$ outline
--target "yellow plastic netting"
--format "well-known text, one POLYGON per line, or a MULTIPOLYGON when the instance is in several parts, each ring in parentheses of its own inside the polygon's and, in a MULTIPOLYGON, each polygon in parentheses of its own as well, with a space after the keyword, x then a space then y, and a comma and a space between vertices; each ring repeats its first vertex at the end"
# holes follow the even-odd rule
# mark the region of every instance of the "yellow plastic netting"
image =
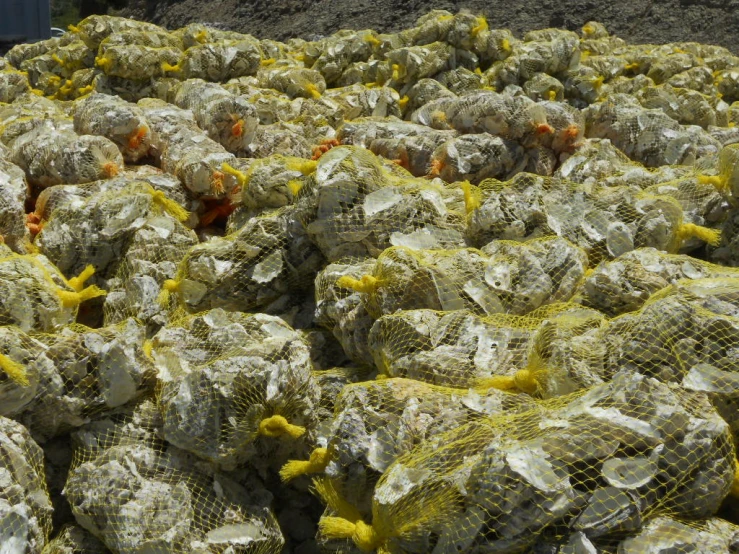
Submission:
POLYGON ((4 417, 0 417, 0 473, 2 480, 0 487, 0 543, 4 548, 19 551, 41 552, 49 537, 52 525, 52 508, 46 487, 44 464, 44 453, 21 424, 4 417))
POLYGON ((734 449, 727 426, 702 398, 627 372, 618 374, 611 383, 598 386, 583 394, 560 398, 525 412, 470 423, 446 433, 408 453, 389 466, 374 490, 371 519, 363 520, 357 509, 341 497, 329 479, 315 484, 329 509, 319 524, 322 537, 328 541, 351 541, 362 551, 395 552, 427 552, 436 549, 461 551, 480 548, 515 551, 532 549, 537 543, 559 540, 571 530, 602 541, 641 529, 642 522, 657 516, 704 517, 713 514, 730 489, 735 473, 734 449), (700 433, 705 440, 693 440, 700 433))
POLYGON ((320 399, 320 391, 313 377, 309 349, 299 334, 279 318, 262 314, 249 315, 217 309, 176 321, 160 330, 147 348, 156 368, 158 384, 157 403, 163 422, 162 434, 169 442, 221 467, 231 469, 251 458, 256 458, 255 463, 269 463, 275 458, 300 450, 303 443, 298 439, 317 424, 316 410, 320 399))
POLYGON ((164 442, 156 434, 157 411, 151 402, 143 402, 127 417, 104 420, 86 427, 75 434, 75 456, 64 491, 78 523, 115 552, 154 550, 176 553, 237 551, 245 542, 249 544, 249 551, 261 554, 280 552, 284 542, 275 517, 268 505, 269 497, 256 475, 241 484, 225 474, 202 468, 190 455, 164 442))

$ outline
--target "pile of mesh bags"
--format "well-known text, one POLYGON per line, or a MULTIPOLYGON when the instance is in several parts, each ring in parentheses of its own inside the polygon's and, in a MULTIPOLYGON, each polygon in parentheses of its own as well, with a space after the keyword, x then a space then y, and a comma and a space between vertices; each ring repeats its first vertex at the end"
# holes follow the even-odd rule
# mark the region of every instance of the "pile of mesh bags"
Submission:
POLYGON ((476 14, 436 10, 398 33, 346 30, 316 40, 291 39, 283 43, 193 23, 178 30, 112 16, 90 16, 60 38, 15 46, 0 62, 0 552, 31 554, 271 554, 314 552, 391 554, 733 552, 739 547, 739 58, 723 48, 693 43, 631 45, 592 21, 579 32, 542 28, 517 37, 476 14))

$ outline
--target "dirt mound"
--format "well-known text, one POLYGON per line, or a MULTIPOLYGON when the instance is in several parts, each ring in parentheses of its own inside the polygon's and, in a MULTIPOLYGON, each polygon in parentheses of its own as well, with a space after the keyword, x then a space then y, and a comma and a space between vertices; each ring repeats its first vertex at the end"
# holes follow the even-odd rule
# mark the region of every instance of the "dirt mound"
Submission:
POLYGON ((554 26, 575 29, 591 19, 603 22, 611 32, 631 42, 650 42, 693 41, 723 45, 739 53, 739 0, 625 0, 618 2, 611 0, 573 0, 567 3, 556 0, 509 0, 505 2, 483 0, 182 0, 130 0, 124 15, 151 21, 173 29, 194 22, 211 23, 221 28, 250 33, 261 38, 286 39, 297 36, 306 38, 330 34, 342 28, 370 28, 385 32, 394 32, 410 25, 420 16, 432 9, 446 9, 455 12, 464 8, 487 15, 491 27, 507 27, 519 34, 531 29, 554 26))

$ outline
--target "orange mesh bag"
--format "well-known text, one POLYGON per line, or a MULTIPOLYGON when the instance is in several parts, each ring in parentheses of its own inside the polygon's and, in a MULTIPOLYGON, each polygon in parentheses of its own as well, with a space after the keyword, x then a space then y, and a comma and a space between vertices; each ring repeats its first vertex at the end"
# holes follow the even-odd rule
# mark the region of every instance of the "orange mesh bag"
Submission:
POLYGON ((14 140, 11 149, 11 160, 25 171, 29 183, 42 187, 63 184, 75 184, 89 182, 117 175, 123 166, 123 159, 117 146, 105 137, 86 135, 81 136, 66 128, 55 128, 51 123, 38 126, 14 140))
POLYGON ((232 175, 223 171, 223 163, 232 164, 235 157, 220 144, 209 138, 205 132, 198 127, 192 112, 178 108, 163 101, 151 99, 143 99, 137 103, 142 109, 152 131, 152 144, 158 156, 160 165, 163 170, 176 176, 197 197, 223 198, 237 186, 237 179, 232 175))
POLYGON ((437 118, 462 133, 487 133, 517 142, 528 147, 546 143, 555 129, 548 124, 546 109, 525 96, 511 96, 485 90, 468 94, 456 99, 442 99, 439 106, 426 105, 423 109, 425 113, 416 112, 413 119, 419 123, 430 124, 429 118, 437 118), (488 117, 489 113, 496 113, 495 117, 488 117))
POLYGON ((524 157, 524 149, 518 144, 487 133, 465 134, 444 143, 435 149, 431 157, 431 175, 438 176, 446 182, 467 181, 478 185, 482 180, 490 178, 507 178, 517 172, 524 157))
POLYGON ((573 531, 601 541, 638 532, 644 524, 661 515, 690 518, 706 517, 714 513, 730 490, 735 472, 733 445, 726 425, 700 394, 691 394, 642 376, 620 372, 612 382, 575 395, 555 399, 524 413, 494 417, 466 424, 424 443, 387 467, 374 490, 371 521, 344 499, 329 480, 318 481, 317 488, 329 509, 318 525, 323 540, 346 545, 348 540, 364 551, 411 553, 486 549, 513 552, 534 550, 537 543, 561 540, 573 531))
POLYGON ((190 79, 173 88, 173 103, 185 109, 192 110, 199 127, 207 132, 209 137, 222 145, 230 152, 242 155, 248 150, 248 146, 254 138, 258 120, 255 108, 244 99, 231 93, 216 83, 208 83, 199 79, 190 79))
POLYGON ((141 109, 134 105, 123 100, 116 96, 96 93, 89 95, 75 103, 74 121, 75 131, 84 135, 97 135, 106 137, 117 145, 126 163, 135 163, 149 154, 151 139, 151 131, 141 109))
POLYGON ((239 483, 233 477, 207 467, 188 454, 163 441, 157 436, 159 420, 155 407, 149 402, 143 402, 133 413, 93 423, 74 434, 75 454, 64 491, 78 525, 88 531, 114 552, 152 551, 182 554, 200 552, 206 553, 276 554, 281 551, 284 541, 275 517, 269 506, 271 496, 257 477, 252 476, 239 483))
POLYGON ((163 328, 151 342, 150 353, 158 372, 157 404, 163 421, 162 435, 171 443, 225 469, 232 469, 248 460, 257 465, 269 465, 276 459, 300 451, 302 444, 298 439, 317 424, 316 411, 320 398, 320 391, 313 377, 309 349, 298 333, 277 317, 261 314, 249 315, 217 309, 177 321, 163 328))

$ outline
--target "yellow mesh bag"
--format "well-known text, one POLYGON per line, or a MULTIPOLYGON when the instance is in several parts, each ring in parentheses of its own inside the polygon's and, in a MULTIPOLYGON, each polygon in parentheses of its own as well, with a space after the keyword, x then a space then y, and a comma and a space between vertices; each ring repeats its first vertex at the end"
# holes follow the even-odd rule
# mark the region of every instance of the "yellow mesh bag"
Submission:
POLYGON ((506 551, 531 551, 539 541, 552 541, 578 531, 592 539, 604 540, 638 532, 647 521, 662 515, 691 518, 706 517, 715 512, 731 487, 735 472, 734 448, 726 425, 701 395, 690 394, 641 376, 622 372, 613 381, 586 392, 556 399, 527 412, 469 423, 423 444, 389 466, 374 489, 371 521, 340 496, 329 480, 318 482, 317 489, 328 505, 328 514, 318 523, 323 540, 351 541, 362 550, 384 552, 468 551, 478 549, 506 551))
POLYGON ((255 108, 243 98, 232 94, 218 84, 210 83, 197 79, 191 79, 183 82, 173 90, 173 103, 185 109, 192 110, 199 127, 208 133, 209 137, 222 145, 230 152, 242 155, 246 152, 254 136, 258 122, 255 108))
POLYGON ((720 144, 704 131, 696 127, 683 127, 660 109, 649 110, 642 107, 635 98, 622 94, 611 94, 607 99, 588 108, 585 114, 587 125, 586 136, 597 138, 607 138, 630 158, 650 167, 679 164, 692 165, 696 159, 704 155, 718 152, 720 144))
POLYGON ((184 79, 197 78, 217 82, 224 82, 231 79, 243 76, 254 75, 260 67, 261 55, 261 50, 256 40, 243 34, 241 39, 222 40, 218 42, 201 44, 190 47, 186 50, 177 64, 163 67, 167 74, 180 76, 184 79))
POLYGON ((330 261, 348 257, 376 256, 391 245, 432 248, 463 246, 463 211, 461 191, 432 182, 412 178, 409 173, 391 162, 385 162, 364 149, 342 146, 331 150, 320 158, 316 169, 315 182, 306 190, 303 202, 311 207, 304 220, 308 234, 330 261))
POLYGON ((319 421, 316 434, 320 437, 328 432, 334 414, 336 402, 345 387, 350 384, 367 381, 373 372, 368 367, 335 367, 327 369, 314 371, 313 376, 321 392, 319 406, 316 413, 319 421))
POLYGON ((468 310, 481 315, 504 313, 523 315, 545 304, 568 301, 585 274, 588 259, 583 251, 563 239, 551 238, 523 243, 492 241, 483 252, 473 249, 443 250, 413 250, 403 247, 391 247, 381 254, 372 270, 358 279, 347 276, 340 279, 336 285, 360 292, 367 311, 374 318, 408 309, 428 309, 445 311, 468 310))
POLYGON ((640 248, 624 254, 613 260, 601 263, 590 273, 580 285, 576 297, 576 301, 610 316, 638 310, 656 292, 683 279, 723 278, 734 278, 739 277, 738 269, 716 265, 685 255, 666 254, 651 248, 640 248))
POLYGON ((320 391, 313 377, 309 349, 299 334, 278 318, 263 314, 249 315, 217 309, 172 323, 159 331, 151 343, 150 353, 158 372, 157 402, 163 422, 162 435, 171 443, 225 469, 231 469, 251 458, 255 464, 270 464, 275 459, 300 450, 303 441, 295 441, 317 424, 316 411, 320 398, 320 391))
POLYGON ((702 182, 716 186, 720 191, 731 194, 733 196, 739 196, 739 144, 732 144, 722 148, 719 153, 718 162, 718 175, 712 176, 706 175, 699 178, 702 182))
POLYGON ((165 75, 171 67, 176 67, 182 54, 180 49, 167 47, 157 48, 134 44, 110 45, 101 46, 101 50, 95 61, 95 65, 107 75, 132 80, 141 80, 165 75))
POLYGON ((322 95, 322 99, 332 101, 338 105, 341 117, 344 121, 351 121, 364 117, 376 117, 385 118, 401 116, 401 98, 396 90, 386 86, 370 87, 359 84, 330 89, 322 95))
MULTIPOLYGON (((25 359, 26 374, 36 375, 35 397, 16 418, 24 424, 38 441, 45 442, 113 411, 127 403, 151 392, 153 385, 153 371, 150 361, 144 354, 145 327, 132 318, 118 325, 94 329, 79 325, 72 325, 59 330, 56 334, 33 334, 33 343, 44 345, 28 351, 35 352, 36 359, 25 359)), ((18 356, 24 351, 10 350, 18 356)))
POLYGON ((45 349, 43 344, 29 336, 16 326, 0 326, 0 394, 4 400, 0 409, 0 416, 14 416, 23 411, 34 399, 38 390, 40 377, 49 361, 43 354, 45 349))
POLYGON ((164 294, 160 299, 163 305, 179 306, 192 313, 218 307, 232 311, 259 311, 275 313, 288 306, 293 295, 302 295, 312 286, 315 275, 323 263, 323 257, 312 244, 299 221, 296 207, 288 207, 249 219, 242 228, 225 237, 215 238, 192 248, 179 266, 176 279, 164 283, 164 294), (170 296, 174 297, 170 305, 170 296))
MULTIPOLYGON (((66 276, 76 274, 91 265, 94 269, 96 283, 102 283, 115 276, 122 266, 168 261, 172 266, 169 270, 170 274, 180 259, 172 257, 172 253, 197 243, 195 235, 180 223, 188 215, 184 208, 145 181, 130 180, 117 186, 95 191, 88 198, 70 198, 68 202, 57 200, 52 210, 48 210, 47 218, 35 242, 40 251, 51 259, 66 276), (144 237, 150 242, 149 248, 155 249, 157 245, 169 240, 171 251, 165 248, 145 254, 144 260, 136 262, 136 254, 140 254, 144 237), (157 239, 155 234, 161 234, 162 238, 157 239), (136 249, 129 254, 129 248, 136 249)), ((156 268, 151 268, 151 273, 162 280, 163 275, 157 275, 156 268)))
MULTIPOLYGON (((29 93, 19 96, 13 104, 0 106, 0 141, 9 147, 16 139, 40 126, 46 126, 51 129, 73 130, 72 121, 61 111, 56 103, 49 99, 29 93)), ((11 151, 5 156, 10 159, 11 151)))
POLYGON ((436 42, 421 46, 412 46, 396 49, 387 53, 386 57, 392 68, 392 78, 391 82, 394 88, 400 88, 404 85, 415 82, 419 79, 430 77, 444 70, 453 69, 466 62, 471 68, 475 67, 477 60, 475 55, 470 52, 461 51, 444 42, 436 42))
POLYGON ((719 518, 711 518, 697 522, 686 520, 678 520, 670 517, 662 516, 653 519, 636 535, 620 542, 617 549, 624 554, 637 554, 655 546, 665 549, 670 548, 690 550, 691 549, 704 550, 708 552, 715 552, 730 551, 734 548, 738 539, 739 528, 734 524, 719 518))
POLYGON ((104 544, 83 528, 75 525, 67 525, 57 534, 55 538, 48 543, 41 554, 100 554, 105 553, 107 549, 104 544))
POLYGON ((0 151, 0 236, 5 244, 17 253, 26 253, 26 246, 30 237, 26 224, 25 203, 28 192, 28 188, 23 171, 9 161, 4 160, 0 151))
POLYGON ((11 254, 0 259, 0 325, 15 325, 26 332, 33 330, 37 331, 50 332, 75 320, 79 305, 83 302, 104 295, 104 291, 93 285, 85 288, 85 283, 94 272, 94 268, 86 268, 80 275, 69 280, 43 255, 21 255, 11 254))
POLYGON ((318 70, 292 65, 288 62, 279 62, 262 67, 257 75, 260 85, 264 88, 274 89, 285 94, 290 98, 319 98, 326 90, 326 82, 322 74, 318 70))
POLYGON ((51 59, 61 67, 61 73, 63 77, 69 77, 76 71, 94 66, 96 50, 89 48, 82 40, 77 40, 68 44, 55 49, 51 53, 51 59))
POLYGON ((104 40, 112 34, 131 31, 158 33, 166 33, 166 30, 152 23, 137 21, 127 18, 104 15, 91 15, 83 20, 77 25, 72 27, 69 34, 73 37, 77 37, 88 45, 91 49, 97 49, 104 40))
POLYGON ((255 475, 240 483, 228 476, 203 466, 189 455, 158 438, 156 408, 146 401, 130 416, 104 420, 94 423, 75 434, 75 456, 64 491, 78 524, 96 537, 114 552, 150 551, 155 552, 187 553, 198 552, 276 554, 280 552, 284 543, 275 517, 269 507, 271 497, 255 475))
POLYGON ((560 81, 553 77, 544 73, 537 73, 529 79, 523 84, 523 89, 528 97, 535 101, 552 100, 561 102, 564 98, 564 86, 560 81))
POLYGON ((361 31, 351 31, 347 30, 321 40, 315 53, 315 55, 306 48, 305 64, 323 75, 327 84, 332 85, 352 63, 368 60, 372 53, 373 44, 377 43, 378 39, 374 31, 365 30, 361 31))
POLYGON ((726 125, 727 121, 720 115, 707 97, 696 91, 678 88, 666 84, 655 87, 646 87, 638 92, 635 96, 644 107, 650 109, 660 109, 669 116, 683 125, 697 125, 705 129, 718 123, 726 125))
POLYGON ((106 137, 117 145, 126 163, 135 163, 148 154, 151 144, 151 130, 140 108, 123 100, 118 97, 104 94, 91 94, 75 103, 74 114, 74 121, 75 131, 84 135, 97 135, 106 137))
POLYGON ((133 80, 107 75, 98 69, 94 69, 96 74, 92 82, 87 89, 80 89, 85 92, 94 90, 101 93, 118 96, 124 100, 131 102, 137 102, 142 99, 157 96, 156 86, 159 82, 158 80, 146 79, 133 80))
POLYGON ((0 102, 11 103, 20 95, 27 92, 31 89, 27 74, 13 69, 0 70, 0 102))
POLYGON ((667 79, 666 84, 674 87, 693 90, 705 95, 718 98, 718 91, 715 86, 713 74, 712 70, 706 66, 698 66, 674 75, 667 79))
POLYGON ((312 157, 315 147, 312 147, 308 138, 304 136, 303 130, 300 126, 285 122, 276 123, 274 124, 257 126, 253 141, 249 144, 246 153, 249 157, 259 159, 277 155, 289 156, 308 159, 312 157))
POLYGON ((372 357, 368 347, 368 336, 374 320, 368 313, 362 294, 353 288, 339 286, 338 282, 342 279, 360 283, 363 276, 371 274, 375 267, 375 260, 371 258, 360 260, 345 259, 328 265, 318 273, 315 279, 315 298, 316 304, 315 319, 317 324, 331 331, 342 347, 344 352, 353 362, 362 366, 371 365, 372 357))
POLYGON ((222 85, 227 90, 237 95, 242 96, 256 108, 260 124, 269 125, 281 121, 287 121, 297 117, 302 100, 291 100, 283 94, 267 89, 258 88, 255 83, 249 81, 251 77, 233 79, 222 85))
POLYGON ((44 54, 52 50, 77 40, 77 37, 70 32, 62 37, 43 40, 35 42, 18 44, 14 46, 6 53, 5 57, 12 66, 19 68, 24 61, 44 54))
POLYGON ((86 68, 75 71, 71 75, 59 88, 56 92, 53 98, 57 100, 73 100, 85 96, 94 90, 94 81, 98 74, 97 70, 93 68, 86 68))
POLYGON ((170 33, 182 40, 183 44, 186 49, 197 45, 227 40, 233 40, 243 38, 251 38, 250 36, 231 31, 226 31, 198 23, 191 23, 170 33))
POLYGON ((687 176, 695 176, 695 170, 687 166, 661 166, 657 168, 646 168, 641 164, 631 160, 617 148, 613 144, 609 139, 584 139, 576 150, 564 160, 556 170, 554 175, 578 183, 603 186, 628 186, 641 189, 664 182, 668 182, 687 176))
POLYGON ((674 253, 693 238, 714 245, 719 244, 720 232, 687 222, 681 204, 674 197, 634 191, 631 187, 597 187, 520 173, 505 183, 493 180, 481 183, 480 188, 484 191, 482 204, 473 196, 467 202, 469 211, 467 232, 468 241, 474 245, 483 245, 494 239, 522 240, 555 234, 584 249, 593 265, 604 259, 617 256, 639 247, 651 247, 674 253))
MULTIPOLYGON (((403 141, 404 145, 409 138, 427 138, 433 146, 431 150, 456 136, 457 132, 431 129, 427 126, 398 120, 394 118, 364 117, 344 122, 337 130, 337 139, 343 144, 359 146, 374 150, 373 145, 376 140, 394 140, 403 141)), ((408 159, 409 166, 417 166, 412 160, 408 159)), ((390 159, 403 159, 384 156, 390 159)), ((428 171, 418 176, 427 175, 428 171)), ((426 156, 429 157, 429 152, 425 152, 426 156)), ((420 151, 417 155, 424 155, 420 151)))
POLYGON ((178 108, 161 100, 143 99, 137 103, 142 109, 152 131, 152 144, 158 155, 160 165, 163 170, 176 176, 197 197, 221 198, 230 193, 237 185, 237 179, 232 175, 222 171, 223 163, 232 164, 235 158, 220 144, 209 138, 206 133, 197 126, 192 112, 178 108))
POLYGON ((52 507, 45 482, 44 453, 21 424, 0 416, 0 473, 2 480, 0 486, 0 544, 10 552, 21 552, 40 553, 49 537, 52 525, 52 507))
POLYGON ((737 317, 737 278, 704 278, 691 280, 682 280, 654 294, 639 311, 622 315, 613 319, 571 351, 569 361, 551 366, 565 367, 570 361, 594 369, 607 380, 620 369, 626 369, 665 381, 679 384, 685 389, 706 394, 735 434, 739 431, 736 405, 739 398, 739 382, 737 378, 734 348, 739 324, 737 317))
POLYGON ((460 67, 451 70, 443 71, 435 76, 443 85, 456 94, 463 94, 483 88, 482 75, 464 67, 460 67))
MULTIPOLYGON (((737 293, 739 282, 736 278, 706 278, 690 280, 682 280, 654 294, 638 312, 628 313, 613 319, 600 331, 601 351, 606 358, 606 376, 624 368, 668 381, 697 383, 704 379, 706 383, 720 379, 723 372, 728 387, 735 365, 732 346, 737 330, 737 293)), ((598 350, 593 350, 594 357, 598 350)))
POLYGON ((336 400, 334 415, 325 444, 315 449, 308 460, 292 460, 281 469, 282 480, 290 480, 302 475, 323 474, 330 479, 343 498, 359 509, 365 518, 371 514, 372 491, 380 475, 398 458, 421 444, 470 421, 500 415, 504 412, 521 412, 534 406, 534 401, 527 396, 510 394, 494 389, 469 390, 441 387, 405 379, 384 379, 377 381, 346 385, 336 400))
POLYGON ((421 108, 413 114, 412 121, 440 128, 445 124, 462 133, 487 133, 521 143, 524 146, 534 146, 544 141, 552 139, 546 136, 553 134, 553 128, 547 123, 547 113, 544 108, 525 96, 510 96, 486 90, 468 94, 458 98, 442 98, 421 108), (495 113, 496 117, 488 117, 489 113, 495 113), (434 122, 439 121, 440 125, 434 122))
POLYGON ((572 65, 576 67, 580 58, 579 41, 576 35, 570 31, 555 29, 545 29, 537 31, 530 31, 523 42, 514 42, 511 46, 511 55, 505 58, 503 62, 503 69, 502 80, 505 85, 513 84, 520 85, 537 73, 546 73, 552 75, 564 74, 572 65))
POLYGON ((572 361, 576 368, 562 367, 560 359, 572 355, 569 346, 602 326, 605 318, 598 312, 572 304, 554 304, 539 309, 525 316, 496 314, 482 318, 466 311, 440 312, 429 310, 411 310, 383 316, 376 321, 369 334, 369 347, 378 370, 392 377, 405 377, 433 384, 460 387, 483 385, 509 390, 515 390, 552 396, 601 382, 597 366, 590 368, 572 361))
POLYGON ((276 154, 271 156, 253 160, 239 160, 234 168, 224 164, 224 170, 237 178, 241 190, 237 193, 232 195, 231 202, 250 213, 258 213, 268 210, 278 209, 296 202, 302 190, 312 181, 315 163, 303 158, 276 154), (249 167, 243 167, 247 162, 249 167))
POLYGON ((139 45, 155 48, 171 48, 184 50, 182 37, 174 32, 170 33, 162 29, 158 30, 152 29, 145 29, 131 28, 133 29, 122 30, 114 32, 101 41, 98 51, 103 55, 107 48, 112 46, 139 45))

